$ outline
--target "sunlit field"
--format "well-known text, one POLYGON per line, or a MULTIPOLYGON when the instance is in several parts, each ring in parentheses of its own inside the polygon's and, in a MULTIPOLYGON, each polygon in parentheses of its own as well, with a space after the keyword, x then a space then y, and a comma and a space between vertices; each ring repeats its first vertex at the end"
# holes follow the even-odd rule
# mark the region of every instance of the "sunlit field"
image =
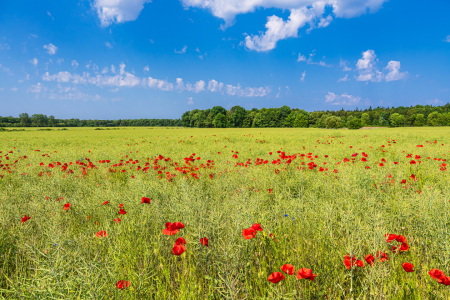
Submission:
POLYGON ((0 132, 0 297, 11 299, 352 299, 450 299, 450 220, 450 177, 446 160, 450 153, 450 128, 414 128, 355 130, 285 129, 227 129, 127 128, 104 130, 70 128, 66 130, 39 131, 35 130, 0 132))

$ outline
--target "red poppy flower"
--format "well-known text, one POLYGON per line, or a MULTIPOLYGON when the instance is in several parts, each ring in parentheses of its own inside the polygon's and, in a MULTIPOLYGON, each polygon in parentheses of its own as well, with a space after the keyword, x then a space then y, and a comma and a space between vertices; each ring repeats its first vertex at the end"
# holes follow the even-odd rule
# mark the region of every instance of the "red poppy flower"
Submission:
POLYGON ((364 257, 366 258, 364 258, 367 263, 372 266, 374 262, 374 258, 373 255, 369 254, 364 257))
POLYGON ((256 232, 254 228, 251 227, 251 228, 244 229, 242 232, 242 234, 245 240, 246 239, 251 239, 255 237, 257 232, 256 232))
POLYGON ((150 198, 142 197, 141 200, 142 200, 141 204, 147 203, 145 204, 150 204, 151 199, 150 198))
POLYGON ((121 219, 120 218, 116 218, 115 220, 114 218, 115 223, 120 223, 121 221, 121 219))
POLYGON ((409 249, 409 245, 406 243, 402 243, 400 247, 400 251, 408 251, 409 249))
POLYGON ((359 267, 364 267, 365 265, 363 261, 361 260, 356 260, 355 265, 359 267))
POLYGON ((100 238, 100 237, 104 237, 108 236, 108 235, 105 230, 102 230, 98 232, 97 231, 96 236, 100 238))
POLYGON ((182 254, 186 249, 186 247, 185 246, 181 244, 179 245, 180 244, 175 244, 172 250, 173 254, 178 256, 182 254))
POLYGON ((445 276, 444 272, 438 269, 433 269, 428 272, 431 277, 436 281, 441 284, 448 285, 450 285, 450 278, 445 276))
POLYGON ((256 223, 252 225, 252 228, 256 231, 263 231, 263 229, 262 229, 260 224, 256 223))
POLYGON ((300 279, 308 279, 314 281, 315 277, 317 276, 316 274, 312 274, 312 270, 310 269, 303 268, 299 270, 298 269, 297 278, 300 279))
POLYGON ((21 222, 24 223, 28 220, 32 218, 26 215, 23 216, 25 217, 23 217, 21 222))
POLYGON ((168 235, 174 235, 178 233, 180 228, 181 229, 184 228, 184 224, 180 222, 170 223, 172 222, 168 222, 165 224, 166 228, 162 230, 163 234, 168 235))
POLYGON ((186 240, 182 237, 179 237, 175 242, 176 245, 182 245, 186 244, 186 240))
POLYGON ((417 181, 417 179, 413 173, 410 177, 412 179, 414 180, 412 181, 417 181))
POLYGON ((116 288, 121 289, 122 289, 126 288, 130 286, 130 281, 120 280, 116 283, 116 288))
POLYGON ((276 272, 272 273, 268 278, 268 282, 269 281, 273 283, 278 283, 280 281, 285 279, 285 276, 280 272, 276 272))
POLYGON ((349 254, 348 254, 344 256, 344 265, 345 265, 347 269, 349 269, 353 266, 355 261, 356 261, 356 259, 353 255, 351 258, 349 254))
POLYGON ((201 238, 200 241, 202 245, 209 247, 208 244, 208 238, 204 237, 205 238, 201 238))
POLYGON ((126 213, 127 212, 123 209, 120 209, 119 212, 119 214, 125 215, 126 213))
POLYGON ((384 252, 379 251, 376 253, 376 257, 379 258, 380 262, 381 262, 389 260, 389 258, 388 258, 386 253, 384 252))
POLYGON ((413 264, 412 264, 408 262, 404 262, 402 265, 403 269, 407 272, 414 272, 413 268, 414 268, 413 264))
POLYGON ((295 269, 293 265, 289 264, 285 264, 281 267, 280 267, 283 272, 287 274, 292 275, 295 273, 295 269))
POLYGON ((124 204, 119 204, 119 208, 123 208, 124 206, 124 204))
POLYGON ((104 201, 102 205, 106 205, 109 204, 109 201, 105 201, 105 203, 104 201))
POLYGON ((398 236, 395 234, 386 234, 385 237, 387 238, 387 242, 389 243, 396 239, 397 239, 398 236))
POLYGON ((65 203, 63 209, 66 210, 68 210, 70 208, 71 204, 70 203, 66 203, 66 205, 65 203))

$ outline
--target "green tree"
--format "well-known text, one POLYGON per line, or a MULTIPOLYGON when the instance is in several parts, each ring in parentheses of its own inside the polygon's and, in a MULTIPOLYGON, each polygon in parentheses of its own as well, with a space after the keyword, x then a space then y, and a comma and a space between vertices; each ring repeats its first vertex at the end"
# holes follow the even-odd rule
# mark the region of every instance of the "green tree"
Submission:
POLYGON ((186 127, 190 127, 191 123, 190 125, 190 111, 187 111, 182 115, 181 120, 182 126, 186 127))
POLYGON ((357 118, 353 116, 350 116, 347 120, 347 125, 348 129, 360 129, 362 127, 362 123, 361 119, 357 118))
POLYGON ((340 118, 336 116, 330 116, 326 118, 325 121, 326 128, 340 128, 341 126, 341 118, 340 118))
POLYGON ((361 120, 362 126, 366 126, 371 125, 370 122, 370 115, 367 113, 363 113, 361 116, 361 120))
POLYGON ((417 114, 413 115, 415 116, 413 125, 416 126, 424 126, 426 124, 424 115, 422 114, 417 114))
POLYGON ((226 128, 227 126, 227 120, 225 115, 221 113, 218 113, 214 119, 213 122, 215 128, 226 128))
POLYGON ((400 127, 404 126, 405 122, 405 116, 398 113, 392 113, 389 118, 390 126, 393 127, 400 127))
POLYGON ((22 113, 19 115, 20 121, 20 126, 24 127, 28 127, 30 124, 30 118, 28 114, 26 113, 22 113))
POLYGON ((244 119, 245 121, 247 115, 247 111, 243 108, 239 106, 235 106, 231 108, 231 114, 229 120, 228 118, 229 126, 232 127, 238 128, 244 126, 244 119))
POLYGON ((435 112, 430 113, 427 118, 427 124, 430 126, 436 126, 440 125, 439 123, 440 115, 437 111, 433 111, 435 112))
POLYGON ((309 123, 308 115, 300 112, 300 113, 297 114, 295 119, 293 123, 293 127, 296 127, 307 128, 309 125, 308 121, 309 123))

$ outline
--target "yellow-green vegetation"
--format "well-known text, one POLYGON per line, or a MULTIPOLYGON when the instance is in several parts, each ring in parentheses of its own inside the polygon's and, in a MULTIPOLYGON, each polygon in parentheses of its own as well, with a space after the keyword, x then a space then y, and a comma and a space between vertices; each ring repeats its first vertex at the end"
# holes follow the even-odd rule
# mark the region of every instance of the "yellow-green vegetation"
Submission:
POLYGON ((71 128, 67 130, 0 132, 0 189, 0 297, 11 299, 339 299, 450 299, 450 287, 436 282, 427 272, 438 268, 450 277, 450 178, 446 160, 449 156, 450 128, 413 128, 358 130, 282 129, 229 129, 129 128, 114 130, 100 130, 71 128), (267 278, 285 264, 311 269, 318 276, 312 281, 285 274, 286 279, 274 284, 267 278), (386 233, 405 236, 409 250, 391 252, 391 247, 401 245, 396 241, 386 242, 386 233), (162 234, 166 222, 181 222, 186 226, 173 236, 162 234), (264 230, 251 239, 244 239, 242 231, 258 222, 264 230), (171 253, 175 240, 183 236, 187 242, 185 252, 178 256, 171 253), (366 266, 346 268, 343 261, 346 253, 363 262, 366 266), (408 273, 401 267, 404 262, 412 262, 415 271, 408 273), (115 284, 120 280, 130 281, 130 286, 119 290, 115 284), (385 252, 390 259, 382 262, 375 256, 378 251, 385 252), (376 258, 372 267, 363 258, 370 253, 376 258), (209 248, 199 242, 202 237, 208 237, 209 248), (151 204, 141 203, 141 197, 151 198, 151 204), (126 214, 119 214, 119 204, 123 204, 126 214), (107 231, 105 237, 96 237, 101 230, 107 231), (65 203, 72 204, 66 211, 65 203))

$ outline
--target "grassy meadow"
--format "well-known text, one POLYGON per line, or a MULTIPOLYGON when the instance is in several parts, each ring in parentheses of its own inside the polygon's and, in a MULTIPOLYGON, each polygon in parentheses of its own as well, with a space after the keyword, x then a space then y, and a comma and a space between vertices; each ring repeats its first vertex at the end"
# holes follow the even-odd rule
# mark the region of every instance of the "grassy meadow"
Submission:
POLYGON ((400 299, 450 299, 450 287, 435 281, 427 272, 437 268, 450 277, 450 178, 446 160, 450 154, 450 131, 449 127, 354 130, 283 129, 225 129, 123 128, 111 130, 95 130, 91 128, 73 128, 47 131, 32 129, 0 133, 0 297, 7 299, 400 299), (293 264, 296 273, 275 284, 267 278, 285 264, 293 264), (391 247, 401 245, 398 241, 387 242, 386 233, 405 236, 409 249, 392 251, 391 247), (181 222, 186 226, 175 235, 163 235, 166 222, 181 222), (254 238, 244 239, 243 231, 257 222, 262 228, 254 238), (186 240, 185 251, 180 256, 172 253, 175 241, 180 236, 186 240), (316 280, 297 279, 297 269, 311 268, 316 280), (346 254, 364 262, 364 267, 344 265, 346 254), (414 272, 406 272, 401 265, 405 262, 414 264, 414 272), (364 259, 369 253, 375 257, 372 266, 364 259), (388 259, 380 260, 379 251, 385 252, 388 259), (150 204, 141 202, 142 197, 151 198, 150 204), (208 238, 208 247, 199 241, 208 238), (117 285, 121 279, 130 284, 117 285))

